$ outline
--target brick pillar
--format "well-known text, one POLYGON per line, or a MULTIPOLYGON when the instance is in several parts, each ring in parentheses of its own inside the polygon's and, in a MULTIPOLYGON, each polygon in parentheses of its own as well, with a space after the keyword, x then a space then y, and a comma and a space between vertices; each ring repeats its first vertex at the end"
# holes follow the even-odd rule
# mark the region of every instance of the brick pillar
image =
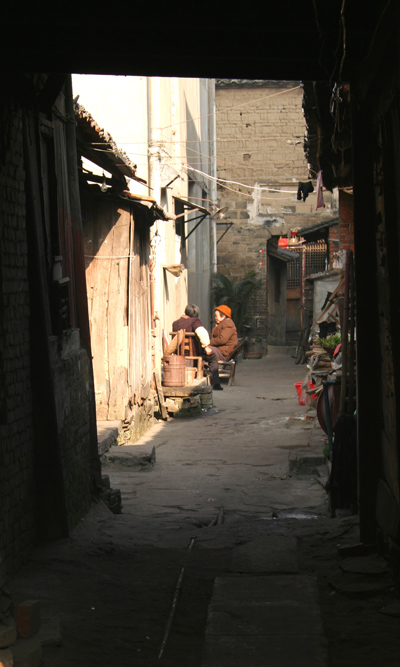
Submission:
POLYGON ((333 259, 334 254, 339 250, 339 224, 334 224, 329 229, 328 246, 329 266, 332 267, 333 259))

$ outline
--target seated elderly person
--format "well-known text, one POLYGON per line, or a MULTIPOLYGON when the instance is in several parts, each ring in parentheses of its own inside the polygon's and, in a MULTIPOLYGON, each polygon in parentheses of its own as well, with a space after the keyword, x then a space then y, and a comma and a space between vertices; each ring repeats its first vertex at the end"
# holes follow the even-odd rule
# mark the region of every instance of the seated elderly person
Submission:
MULTIPOLYGON (((185 309, 184 314, 177 320, 173 322, 172 328, 175 333, 182 330, 196 333, 196 345, 198 353, 208 364, 211 374, 211 382, 213 389, 220 390, 224 389, 220 384, 218 361, 219 359, 226 360, 224 353, 225 347, 219 348, 219 340, 211 341, 208 332, 202 324, 199 318, 199 308, 194 304, 188 304, 185 309)), ((231 310, 226 306, 222 307, 226 309, 231 310)))
POLYGON ((225 304, 215 307, 215 318, 216 324, 212 331, 210 342, 204 349, 205 353, 205 358, 208 362, 208 357, 212 354, 216 355, 217 361, 216 369, 214 364, 209 363, 211 374, 211 383, 216 390, 222 390, 223 388, 220 383, 218 369, 218 360, 227 361, 238 343, 236 326, 231 318, 231 309, 225 304))
POLYGON ((175 333, 181 330, 191 333, 196 333, 195 342, 198 356, 202 356, 204 352, 204 348, 210 344, 210 340, 208 332, 199 319, 199 307, 194 304, 188 304, 185 309, 184 314, 177 320, 173 322, 172 329, 175 333))

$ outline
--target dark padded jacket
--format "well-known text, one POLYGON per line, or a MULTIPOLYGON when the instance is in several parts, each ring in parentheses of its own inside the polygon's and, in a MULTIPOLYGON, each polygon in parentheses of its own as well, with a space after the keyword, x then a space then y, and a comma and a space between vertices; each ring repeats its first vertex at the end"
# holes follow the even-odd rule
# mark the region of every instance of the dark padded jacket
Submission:
POLYGON ((227 317, 213 328, 210 343, 211 346, 218 347, 226 359, 231 355, 238 342, 236 326, 231 318, 227 317))
MULTIPOLYGON (((191 317, 187 318, 182 316, 181 318, 173 322, 172 329, 175 333, 182 329, 185 331, 195 333, 198 328, 203 326, 199 318, 197 317, 191 317)), ((195 344, 197 355, 202 356, 203 351, 199 340, 196 335, 195 340, 195 344)))

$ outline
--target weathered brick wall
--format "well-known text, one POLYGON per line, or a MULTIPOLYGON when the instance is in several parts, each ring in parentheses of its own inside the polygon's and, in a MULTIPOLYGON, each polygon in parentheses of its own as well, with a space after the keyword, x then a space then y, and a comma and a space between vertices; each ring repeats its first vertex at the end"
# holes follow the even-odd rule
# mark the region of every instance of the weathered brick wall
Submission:
POLYGON ((33 542, 35 530, 35 516, 33 461, 33 421, 30 378, 29 297, 25 208, 22 118, 21 110, 11 102, 3 110, 0 159, 0 251, 1 255, 0 268, 0 556, 6 569, 19 566, 33 542))
MULTIPOLYGON (((37 502, 41 489, 35 464, 40 440, 34 423, 32 361, 36 351, 30 338, 31 323, 38 314, 32 312, 29 280, 26 199, 26 187, 23 132, 24 113, 22 105, 10 97, 8 102, 0 106, 0 305, 0 564, 8 575, 17 570, 30 553, 36 541, 41 521, 37 502)), ((94 399, 89 361, 86 352, 79 347, 71 354, 61 357, 57 349, 52 365, 56 390, 57 420, 59 429, 63 480, 65 489, 68 523, 71 528, 89 508, 91 490, 89 460, 90 401, 94 399)), ((52 474, 51 470, 41 470, 40 479, 52 474)), ((41 429, 45 434, 45 423, 41 429)), ((40 386, 41 378, 35 385, 40 386)))
MULTIPOLYGON (((304 201, 297 198, 299 183, 309 181, 309 172, 303 149, 305 123, 302 108, 302 89, 297 82, 266 82, 255 85, 217 82, 216 91, 217 169, 217 177, 231 182, 218 184, 218 205, 229 207, 224 220, 234 224, 217 244, 218 270, 229 276, 241 278, 250 270, 255 269, 263 282, 263 288, 251 305, 252 313, 259 325, 259 333, 267 339, 268 319, 266 289, 266 265, 261 251, 266 249, 267 242, 271 235, 287 234, 291 230, 312 225, 336 213, 334 198, 329 192, 324 192, 325 208, 316 209, 316 174, 312 180, 314 191, 304 201)), ((217 241, 227 228, 226 224, 217 224, 217 241)))
POLYGON ((334 255, 339 249, 339 224, 335 224, 329 228, 328 243, 329 264, 331 268, 334 259, 334 255))

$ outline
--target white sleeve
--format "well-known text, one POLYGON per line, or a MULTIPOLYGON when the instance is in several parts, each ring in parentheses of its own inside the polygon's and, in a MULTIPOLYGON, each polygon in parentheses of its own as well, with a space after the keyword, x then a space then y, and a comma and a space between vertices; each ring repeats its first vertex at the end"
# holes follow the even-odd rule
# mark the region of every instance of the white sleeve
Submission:
POLYGON ((210 344, 210 340, 209 335, 205 327, 201 326, 196 329, 195 332, 198 337, 200 341, 200 343, 203 348, 209 345, 210 344))

